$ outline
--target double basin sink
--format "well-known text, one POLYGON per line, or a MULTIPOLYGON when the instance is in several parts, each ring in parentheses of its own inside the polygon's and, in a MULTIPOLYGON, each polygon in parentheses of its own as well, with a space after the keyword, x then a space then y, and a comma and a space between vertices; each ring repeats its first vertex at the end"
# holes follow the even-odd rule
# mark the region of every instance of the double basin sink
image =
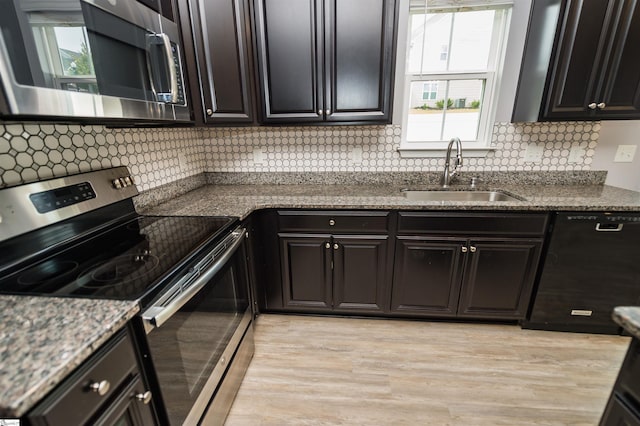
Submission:
POLYGON ((419 190, 403 189, 402 192, 407 199, 417 201, 440 201, 495 202, 525 201, 523 198, 499 191, 451 190, 419 190))

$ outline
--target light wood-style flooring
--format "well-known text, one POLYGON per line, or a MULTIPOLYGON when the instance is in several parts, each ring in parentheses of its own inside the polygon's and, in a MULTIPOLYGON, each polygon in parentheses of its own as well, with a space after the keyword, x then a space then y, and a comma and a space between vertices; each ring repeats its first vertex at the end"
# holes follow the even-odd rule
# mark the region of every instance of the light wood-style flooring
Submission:
POLYGON ((629 337, 522 330, 519 326, 416 321, 277 315, 261 315, 256 323, 256 349, 254 357, 227 420, 226 425, 491 425, 597 425, 630 341, 629 337))

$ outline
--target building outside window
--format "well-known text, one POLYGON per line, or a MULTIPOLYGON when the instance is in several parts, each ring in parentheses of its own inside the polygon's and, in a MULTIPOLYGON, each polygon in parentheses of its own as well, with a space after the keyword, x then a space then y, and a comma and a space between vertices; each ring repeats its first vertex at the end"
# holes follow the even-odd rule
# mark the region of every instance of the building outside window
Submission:
POLYGON ((506 33, 511 11, 509 2, 486 0, 487 4, 476 1, 432 0, 411 0, 408 27, 408 46, 404 79, 405 95, 404 100, 402 150, 443 149, 451 138, 459 137, 467 148, 489 148, 490 139, 499 75, 506 43, 506 33))
POLYGON ((423 89, 422 100, 425 101, 432 101, 436 99, 437 98, 438 90, 438 83, 436 82, 426 82, 424 83, 423 84, 423 89))

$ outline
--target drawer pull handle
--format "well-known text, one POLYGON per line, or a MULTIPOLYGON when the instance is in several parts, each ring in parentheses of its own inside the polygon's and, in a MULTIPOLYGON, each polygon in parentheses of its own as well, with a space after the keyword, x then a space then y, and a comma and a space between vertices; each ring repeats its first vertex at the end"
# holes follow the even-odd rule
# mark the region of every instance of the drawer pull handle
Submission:
POLYGON ((329 225, 332 226, 334 226, 336 222, 334 221, 336 220, 330 219, 329 221, 329 225))
POLYGON ((151 402, 152 396, 152 392, 150 391, 145 391, 147 392, 135 394, 136 399, 146 405, 147 405, 151 402))
POLYGON ((110 382, 107 380, 103 380, 99 382, 94 382, 89 385, 90 390, 97 393, 98 395, 103 396, 107 394, 110 388, 110 382))

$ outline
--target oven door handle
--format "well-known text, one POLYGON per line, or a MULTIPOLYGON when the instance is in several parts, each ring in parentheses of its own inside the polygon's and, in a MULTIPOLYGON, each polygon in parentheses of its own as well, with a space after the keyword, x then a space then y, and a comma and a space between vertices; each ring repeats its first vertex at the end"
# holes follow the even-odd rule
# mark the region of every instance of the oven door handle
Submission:
MULTIPOLYGON (((154 306, 150 307, 141 315, 144 323, 147 334, 154 328, 160 327, 179 310, 208 283, 211 278, 217 274, 232 257, 242 244, 247 232, 243 227, 241 229, 233 232, 234 241, 226 251, 190 285, 185 289, 176 288, 175 293, 179 293, 179 297, 171 298, 171 302, 166 305, 154 306)), ((170 289, 169 293, 174 293, 170 289)))

